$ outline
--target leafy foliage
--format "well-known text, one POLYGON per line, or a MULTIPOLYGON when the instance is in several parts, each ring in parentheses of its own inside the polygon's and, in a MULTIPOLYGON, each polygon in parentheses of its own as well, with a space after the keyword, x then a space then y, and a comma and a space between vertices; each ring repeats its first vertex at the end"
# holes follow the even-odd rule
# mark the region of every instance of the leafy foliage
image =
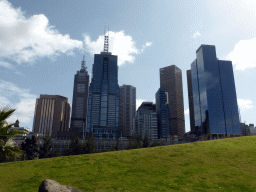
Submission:
POLYGON ((37 144, 37 140, 36 136, 33 135, 31 139, 27 138, 21 145, 21 149, 23 150, 23 160, 27 159, 30 160, 34 159, 37 155, 38 154, 35 154, 39 152, 37 144))
POLYGON ((95 146, 96 146, 94 142, 94 138, 92 132, 90 131, 87 136, 87 139, 85 145, 85 149, 84 149, 86 154, 95 153, 95 146))
POLYGON ((22 152, 16 144, 12 141, 12 137, 16 136, 18 134, 23 134, 26 132, 22 131, 13 129, 14 130, 10 130, 13 126, 17 124, 17 123, 12 124, 8 124, 6 120, 8 118, 12 115, 15 110, 16 109, 11 109, 10 107, 6 107, 2 109, 0 109, 0 162, 3 162, 16 160, 16 157, 23 153, 22 152))
POLYGON ((76 137, 72 136, 71 143, 68 149, 65 151, 65 155, 76 155, 81 154, 83 153, 83 149, 81 144, 79 142, 79 138, 77 135, 76 137))
POLYGON ((40 159, 45 158, 55 157, 59 156, 57 149, 54 150, 52 147, 53 147, 51 141, 51 137, 48 131, 43 139, 44 141, 44 142, 42 147, 40 147, 39 156, 40 159))
POLYGON ((144 135, 143 139, 142 143, 143 141, 143 148, 151 147, 150 146, 151 139, 149 139, 149 134, 145 134, 147 135, 144 135))

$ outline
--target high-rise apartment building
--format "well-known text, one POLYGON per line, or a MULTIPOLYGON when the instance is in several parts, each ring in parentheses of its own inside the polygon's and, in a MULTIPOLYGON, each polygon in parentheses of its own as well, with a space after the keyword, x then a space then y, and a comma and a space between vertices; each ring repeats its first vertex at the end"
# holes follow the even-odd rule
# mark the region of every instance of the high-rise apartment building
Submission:
POLYGON ((188 94, 189 104, 189 108, 190 122, 191 134, 196 134, 195 129, 194 111, 193 93, 192 82, 191 70, 187 70, 187 82, 188 94))
POLYGON ((191 65, 192 84, 193 90, 194 115, 195 117, 195 130, 198 136, 203 136, 211 134, 230 134, 241 135, 241 127, 240 127, 238 110, 236 92, 233 71, 232 62, 230 61, 218 60, 216 57, 216 53, 215 46, 211 45, 201 45, 196 52, 197 57, 191 65))
POLYGON ((63 132, 64 132, 68 131, 69 127, 70 111, 70 106, 68 102, 68 98, 62 96, 56 95, 40 95, 40 98, 36 100, 33 128, 33 133, 36 133, 43 136, 48 132, 49 132, 52 137, 56 137, 58 131, 63 132))
POLYGON ((173 65, 172 65, 160 69, 160 87, 166 88, 165 89, 165 91, 168 92, 168 97, 169 105, 168 103, 170 119, 169 120, 170 131, 170 135, 177 135, 180 140, 183 138, 185 132, 184 111, 183 94, 182 75, 182 71, 177 66, 173 65))
POLYGON ((87 122, 87 132, 92 131, 95 139, 111 140, 114 139, 114 140, 118 139, 119 115, 119 94, 118 75, 117 56, 111 54, 108 50, 108 36, 105 36, 104 52, 101 52, 101 54, 94 54, 93 75, 92 80, 90 84, 89 91, 88 109, 87 122))
POLYGON ((140 133, 144 138, 144 136, 148 135, 151 140, 157 140, 158 138, 157 118, 156 107, 156 105, 151 102, 143 102, 137 111, 133 121, 134 133, 135 135, 139 135, 140 133))
POLYGON ((126 137, 131 137, 132 135, 133 118, 135 117, 136 107, 136 88, 130 85, 122 85, 124 86, 120 86, 120 98, 119 117, 119 136, 126 137))
POLYGON ((72 109, 70 131, 74 136, 78 136, 81 140, 85 134, 86 126, 88 101, 89 83, 89 75, 87 69, 85 65, 85 61, 84 58, 81 64, 81 68, 77 73, 74 78, 73 100, 72 109))
POLYGON ((156 96, 156 108, 158 123, 158 138, 167 138, 169 134, 170 136, 169 129, 169 112, 168 103, 169 105, 168 98, 168 92, 165 91, 165 88, 161 87, 157 92, 155 98, 156 96))

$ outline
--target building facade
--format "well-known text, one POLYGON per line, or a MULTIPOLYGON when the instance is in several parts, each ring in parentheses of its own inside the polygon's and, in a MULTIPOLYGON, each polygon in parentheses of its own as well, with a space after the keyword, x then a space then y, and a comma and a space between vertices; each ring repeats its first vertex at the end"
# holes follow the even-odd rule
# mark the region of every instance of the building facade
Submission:
POLYGON ((196 133, 195 128, 195 124, 194 109, 193 94, 192 81, 191 70, 187 70, 187 85, 188 91, 189 107, 190 122, 190 126, 191 130, 190 134, 194 134, 196 133))
POLYGON ((169 112, 168 103, 169 105, 168 98, 168 92, 165 91, 165 88, 160 87, 155 96, 156 98, 156 108, 158 123, 158 138, 166 138, 170 135, 169 130, 169 112))
MULTIPOLYGON (((95 139, 112 140, 118 139, 119 115, 119 94, 118 75, 117 56, 113 55, 106 50, 105 51, 94 55, 93 74, 92 80, 90 84, 89 91, 88 109, 87 122, 87 133, 92 131, 93 135, 95 139)), ((105 37, 105 45, 106 43, 106 35, 105 37)))
POLYGON ((148 135, 151 140, 157 140, 158 138, 157 118, 156 107, 156 105, 151 102, 143 102, 137 111, 133 121, 134 133, 136 135, 142 135, 143 137, 146 135, 148 135))
POLYGON ((168 103, 170 119, 169 117, 169 121, 170 130, 170 135, 178 135, 179 140, 181 140, 182 139, 185 132, 184 112, 183 93, 182 76, 182 72, 177 66, 173 65, 172 65, 160 69, 160 87, 166 88, 165 89, 165 91, 168 92, 168 97, 169 105, 168 103))
POLYGON ((193 97, 195 125, 195 130, 197 135, 200 136, 212 134, 230 134, 241 135, 241 127, 240 127, 238 110, 236 92, 233 72, 232 63, 231 61, 218 60, 216 56, 215 46, 211 45, 201 45, 196 52, 197 57, 191 65, 192 85, 193 93, 193 97))
POLYGON ((35 112, 34 117, 33 128, 33 132, 42 136, 46 136, 45 135, 48 131, 52 137, 56 137, 58 131, 60 132, 64 132, 68 131, 69 127, 70 113, 70 106, 68 102, 68 98, 62 96, 56 95, 40 95, 40 98, 36 100, 35 112))
POLYGON ((85 135, 86 126, 87 118, 88 99, 89 85, 89 75, 87 69, 85 65, 85 61, 83 58, 80 71, 77 71, 77 73, 74 78, 73 100, 71 118, 70 131, 74 136, 78 136, 81 140, 85 135))
POLYGON ((136 88, 130 85, 122 85, 124 86, 120 86, 120 98, 119 117, 119 136, 124 137, 131 137, 132 135, 132 130, 133 118, 135 117, 136 107, 136 88))

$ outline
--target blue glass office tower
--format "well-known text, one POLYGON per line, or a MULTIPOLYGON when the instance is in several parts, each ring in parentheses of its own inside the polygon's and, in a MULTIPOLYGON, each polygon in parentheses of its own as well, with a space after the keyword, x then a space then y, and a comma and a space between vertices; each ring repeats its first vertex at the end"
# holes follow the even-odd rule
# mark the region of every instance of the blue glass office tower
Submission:
POLYGON ((158 123, 158 138, 167 138, 168 135, 170 135, 169 130, 169 107, 167 106, 168 104, 168 92, 165 91, 165 88, 161 87, 157 92, 155 96, 156 98, 156 108, 158 123))
POLYGON ((94 54, 93 75, 92 80, 90 84, 89 91, 88 109, 87 124, 87 133, 92 131, 93 135, 95 139, 111 140, 115 140, 118 138, 119 114, 119 94, 118 75, 117 56, 113 55, 109 52, 101 52, 101 54, 94 54))
POLYGON ((241 130, 239 119, 237 101, 235 85, 232 65, 232 61, 227 61, 217 60, 216 55, 215 46, 211 45, 201 45, 196 52, 197 58, 191 65, 192 86, 193 92, 194 111, 195 121, 195 127, 196 135, 200 136, 212 134, 230 134, 241 135, 241 130))

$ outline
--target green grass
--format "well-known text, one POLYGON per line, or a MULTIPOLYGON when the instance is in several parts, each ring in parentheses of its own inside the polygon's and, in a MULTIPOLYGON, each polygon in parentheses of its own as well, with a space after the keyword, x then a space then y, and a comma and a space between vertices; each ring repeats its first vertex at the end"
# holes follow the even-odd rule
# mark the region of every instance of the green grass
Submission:
POLYGON ((248 137, 242 137, 208 141, 176 145, 121 151, 82 155, 44 159, 19 162, 4 163, 0 164, 0 191, 7 192, 15 191, 19 192, 27 191, 36 192, 42 181, 46 179, 51 179, 55 180, 61 184, 71 186, 84 191, 256 191, 256 136, 250 136, 248 137))

